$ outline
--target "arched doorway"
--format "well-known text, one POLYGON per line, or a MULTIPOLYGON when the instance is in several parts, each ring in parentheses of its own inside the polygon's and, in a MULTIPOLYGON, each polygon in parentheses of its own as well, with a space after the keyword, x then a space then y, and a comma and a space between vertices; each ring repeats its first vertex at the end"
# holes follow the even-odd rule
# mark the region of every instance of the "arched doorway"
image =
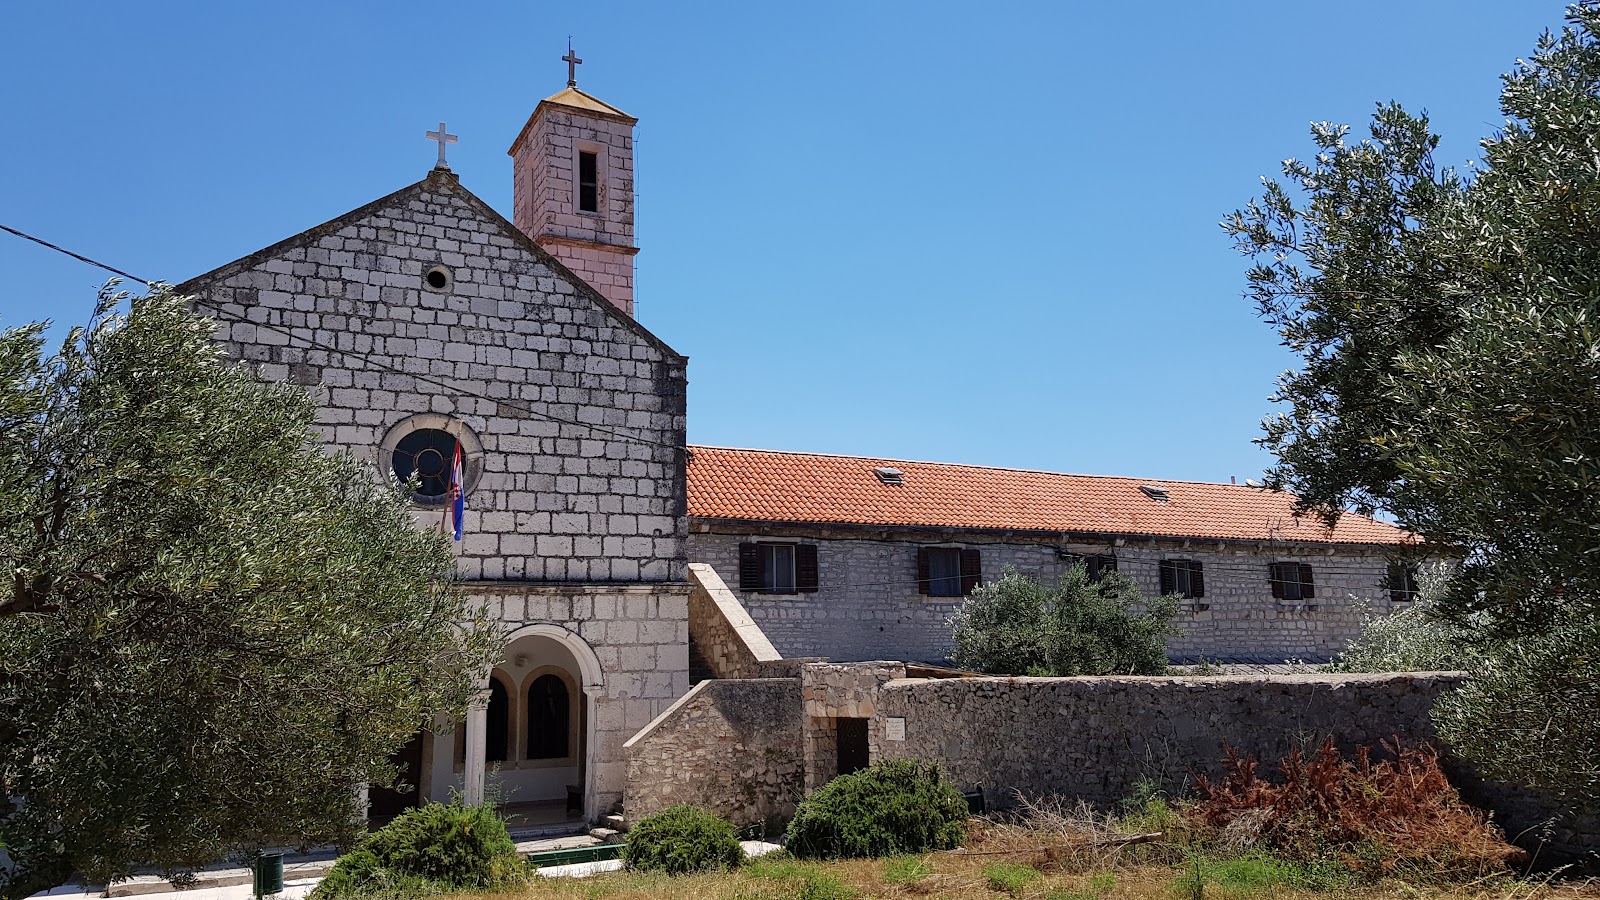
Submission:
MULTIPOLYGON (((499 804, 512 828, 589 818, 594 813, 589 777, 592 748, 593 697, 602 689, 599 659, 580 637, 558 626, 541 624, 521 627, 507 635, 503 660, 486 678, 483 713, 482 797, 499 804)), ((455 752, 434 753, 434 784, 447 784, 471 798, 470 772, 477 767, 466 765, 467 723, 461 721, 442 746, 455 752)))

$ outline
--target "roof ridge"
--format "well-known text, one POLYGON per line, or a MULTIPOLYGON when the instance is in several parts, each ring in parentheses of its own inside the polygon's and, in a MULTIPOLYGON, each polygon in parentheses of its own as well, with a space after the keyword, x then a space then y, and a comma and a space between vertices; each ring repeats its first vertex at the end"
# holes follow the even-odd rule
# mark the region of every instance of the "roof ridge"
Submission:
POLYGON ((1286 491, 1275 491, 1271 489, 1249 485, 1190 479, 1156 478, 1144 478, 1133 476, 1065 472, 1031 468, 926 460, 905 459, 886 456, 869 456, 811 451, 796 451, 700 444, 688 444, 688 450, 701 449, 859 460, 978 469, 1007 472, 1014 472, 1076 478, 1085 478, 1152 483, 1191 484, 1245 489, 1296 496, 1286 491))

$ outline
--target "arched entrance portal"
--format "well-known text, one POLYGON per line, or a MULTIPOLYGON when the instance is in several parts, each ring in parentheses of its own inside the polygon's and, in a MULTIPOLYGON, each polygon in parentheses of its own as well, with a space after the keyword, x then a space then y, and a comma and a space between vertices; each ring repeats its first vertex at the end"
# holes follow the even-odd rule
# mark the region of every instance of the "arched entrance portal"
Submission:
POLYGON ((490 801, 501 805, 512 828, 580 818, 587 820, 595 814, 590 774, 593 742, 593 703, 603 684, 598 657, 579 636, 558 626, 541 624, 520 627, 506 636, 503 661, 490 672, 476 705, 452 733, 436 738, 434 757, 435 784, 453 784, 467 803, 490 801))

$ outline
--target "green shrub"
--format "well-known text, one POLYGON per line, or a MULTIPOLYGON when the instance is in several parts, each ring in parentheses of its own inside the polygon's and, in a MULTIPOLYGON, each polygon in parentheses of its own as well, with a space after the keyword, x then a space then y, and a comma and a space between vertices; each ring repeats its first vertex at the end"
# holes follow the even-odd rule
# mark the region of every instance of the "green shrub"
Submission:
POLYGON ((662 872, 672 875, 706 872, 736 867, 744 860, 744 853, 730 823, 710 812, 688 804, 680 804, 644 819, 629 831, 624 854, 628 867, 637 870, 662 872))
POLYGON ((963 797, 941 774, 936 766, 915 761, 900 760, 877 763, 868 769, 836 778, 801 802, 786 833, 786 846, 795 856, 817 858, 877 857, 955 848, 962 843, 968 811, 963 797))
POLYGON ((507 888, 522 883, 527 869, 499 817, 491 807, 430 803, 406 812, 359 842, 352 850, 340 858, 314 892, 318 900, 378 894, 416 896, 453 891, 507 888))
POLYGON ((991 889, 1014 895, 1018 894, 1030 883, 1040 877, 1040 873, 1030 866, 1018 863, 1001 861, 985 865, 982 871, 984 877, 991 889))

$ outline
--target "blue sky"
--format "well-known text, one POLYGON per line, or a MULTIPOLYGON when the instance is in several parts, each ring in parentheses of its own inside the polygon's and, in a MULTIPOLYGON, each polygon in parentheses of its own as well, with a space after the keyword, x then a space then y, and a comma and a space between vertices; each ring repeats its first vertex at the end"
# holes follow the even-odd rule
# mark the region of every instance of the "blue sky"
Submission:
MULTIPOLYGON (((694 442, 1216 481, 1256 475, 1269 460, 1253 443, 1278 371, 1293 363, 1241 295, 1245 265, 1215 223, 1250 198, 1284 157, 1309 154, 1308 121, 1364 123, 1378 100, 1430 112, 1446 163, 1464 163, 1498 124, 1498 77, 1563 15, 1557 0, 1353 0, 1336 6, 1281 0, 1118 3, 330 3, 55 3, 8 5, 0 220, 146 277, 179 282, 423 178, 436 152, 422 134, 443 119, 462 140, 449 151, 462 183, 509 216, 512 172, 505 151, 538 100, 565 86, 565 37, 573 34, 581 87, 638 117, 638 318, 690 359, 689 435, 694 442)), ((101 273, 0 233, 0 324, 85 318, 101 273)))

